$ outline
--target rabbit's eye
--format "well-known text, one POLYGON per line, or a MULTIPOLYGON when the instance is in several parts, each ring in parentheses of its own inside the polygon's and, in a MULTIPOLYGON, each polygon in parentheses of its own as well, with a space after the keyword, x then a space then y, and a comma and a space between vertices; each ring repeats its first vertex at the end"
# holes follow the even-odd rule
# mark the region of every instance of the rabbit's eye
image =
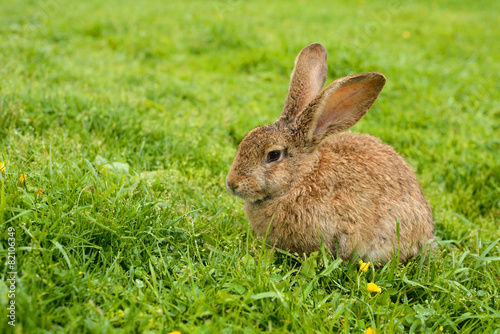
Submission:
POLYGON ((273 150, 268 153, 266 161, 268 163, 277 161, 281 158, 282 152, 279 150, 273 150))

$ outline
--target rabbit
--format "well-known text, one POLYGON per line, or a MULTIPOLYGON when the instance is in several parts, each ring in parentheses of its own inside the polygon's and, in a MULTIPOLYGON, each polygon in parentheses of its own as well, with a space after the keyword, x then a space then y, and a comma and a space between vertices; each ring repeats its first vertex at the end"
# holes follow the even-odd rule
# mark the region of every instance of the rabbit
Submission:
POLYGON ((235 157, 225 180, 228 191, 244 200, 244 210, 255 233, 278 248, 294 253, 307 254, 319 250, 321 244, 334 255, 347 261, 357 259, 385 264, 398 254, 401 263, 420 253, 433 240, 434 224, 430 206, 425 198, 412 169, 392 147, 369 135, 343 132, 357 123, 369 110, 379 95, 386 82, 385 76, 376 72, 352 75, 336 80, 322 90, 327 74, 327 51, 320 43, 306 46, 298 55, 291 77, 289 91, 281 115, 274 123, 256 128, 247 134, 240 143, 235 157))

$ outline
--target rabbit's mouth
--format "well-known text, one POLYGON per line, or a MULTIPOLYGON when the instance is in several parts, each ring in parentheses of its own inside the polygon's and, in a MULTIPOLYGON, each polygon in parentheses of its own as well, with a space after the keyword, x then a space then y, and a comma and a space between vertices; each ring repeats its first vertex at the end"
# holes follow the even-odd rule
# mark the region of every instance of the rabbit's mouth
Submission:
POLYGON ((272 197, 265 194, 261 191, 257 191, 252 193, 248 193, 243 191, 240 191, 240 189, 235 189, 228 186, 227 188, 229 192, 233 195, 238 197, 244 200, 244 201, 248 201, 254 203, 259 203, 271 198, 272 197))
POLYGON ((243 180, 245 181, 235 180, 229 176, 226 179, 226 187, 231 194, 239 197, 246 201, 254 202, 263 199, 266 195, 262 188, 254 181, 243 180))
POLYGON ((229 192, 233 195, 237 196, 246 201, 253 202, 251 203, 261 202, 265 200, 270 198, 270 196, 266 196, 266 195, 260 192, 255 193, 251 194, 240 192, 236 190, 228 188, 229 192))
POLYGON ((231 182, 227 182, 226 186, 228 190, 231 194, 251 203, 256 204, 262 203, 276 197, 280 197, 286 195, 289 191, 283 191, 275 193, 271 193, 267 190, 263 190, 267 188, 257 188, 255 184, 250 186, 246 183, 236 184, 231 182))

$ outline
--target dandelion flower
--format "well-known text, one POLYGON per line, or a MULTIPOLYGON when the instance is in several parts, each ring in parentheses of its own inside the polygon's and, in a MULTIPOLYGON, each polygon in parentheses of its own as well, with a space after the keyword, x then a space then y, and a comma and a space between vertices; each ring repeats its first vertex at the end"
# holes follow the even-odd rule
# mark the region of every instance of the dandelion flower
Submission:
POLYGON ((20 175, 19 182, 19 184, 22 188, 25 184, 26 178, 26 173, 25 175, 24 173, 20 175))
POLYGON ((440 332, 443 332, 443 328, 444 330, 443 326, 440 326, 439 329, 440 332))
POLYGON ((368 271, 370 264, 370 262, 366 263, 365 263, 361 260, 359 263, 360 267, 359 270, 366 273, 368 271))
POLYGON ((375 284, 376 283, 370 282, 372 283, 368 283, 367 288, 368 291, 370 292, 374 292, 381 293, 381 291, 382 291, 380 287, 375 284))
POLYGON ((365 331, 364 333, 367 334, 376 334, 376 330, 371 328, 372 327, 368 327, 365 331))
POLYGON ((167 334, 183 334, 179 331, 173 331, 169 333, 167 334))
POLYGON ((5 164, 4 162, 0 162, 0 172, 4 178, 6 175, 5 164))

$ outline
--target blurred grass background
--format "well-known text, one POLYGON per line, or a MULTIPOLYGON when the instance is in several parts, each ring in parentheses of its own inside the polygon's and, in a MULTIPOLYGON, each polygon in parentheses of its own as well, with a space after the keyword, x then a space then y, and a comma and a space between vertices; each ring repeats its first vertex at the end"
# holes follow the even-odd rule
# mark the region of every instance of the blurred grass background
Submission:
MULTIPOLYGON (((352 1, 86 1, 2 1, 0 13, 0 161, 6 164, 2 185, 2 232, 9 226, 17 227, 18 302, 17 332, 132 332, 181 330, 185 332, 235 331, 313 332, 326 331, 362 332, 369 324, 383 332, 436 332, 442 324, 447 332, 472 332, 494 330, 500 314, 498 302, 500 186, 500 86, 500 34, 498 26, 499 1, 462 2, 458 1, 352 1), (434 211, 437 237, 443 242, 430 270, 417 261, 404 267, 401 275, 373 272, 372 279, 395 291, 374 299, 359 291, 359 277, 353 265, 336 268, 332 277, 300 275, 301 260, 273 259, 250 232, 240 201, 228 195, 223 182, 240 139, 253 127, 274 121, 281 111, 295 57, 304 45, 320 41, 329 52, 327 83, 346 75, 370 71, 383 72, 389 80, 376 105, 352 131, 369 133, 394 146, 414 167, 434 211), (254 296, 279 291, 283 299, 254 296), (297 299, 304 285, 312 287, 307 296, 297 299), (20 174, 27 174, 26 183, 19 185, 20 174)), ((0 283, 2 310, 8 302, 5 283, 0 283)), ((7 256, 7 242, 1 242, 0 256, 7 256)), ((317 268, 329 268, 324 256, 317 268)), ((2 262, 0 274, 6 277, 7 268, 2 262)), ((0 329, 13 330, 2 320, 0 329)))

